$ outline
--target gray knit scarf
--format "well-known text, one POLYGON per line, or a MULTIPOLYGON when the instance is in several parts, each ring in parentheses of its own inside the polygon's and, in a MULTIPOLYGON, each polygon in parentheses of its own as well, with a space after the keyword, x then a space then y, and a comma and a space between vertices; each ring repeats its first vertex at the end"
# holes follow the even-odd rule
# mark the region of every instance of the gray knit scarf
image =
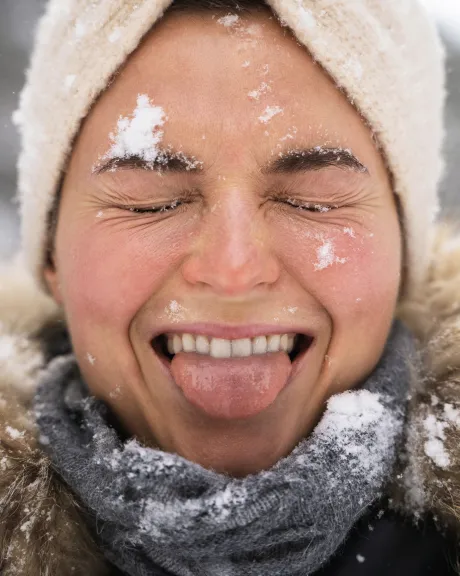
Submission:
POLYGON ((93 522, 93 531, 107 558, 128 576, 154 575, 156 565, 178 576, 306 576, 313 573, 333 555, 359 517, 379 498, 391 474, 403 432, 411 367, 415 354, 412 337, 400 323, 395 322, 383 355, 371 376, 355 390, 331 398, 324 414, 313 432, 299 443, 289 455, 264 472, 238 479, 208 470, 178 455, 142 446, 135 439, 123 440, 108 422, 110 414, 107 406, 90 395, 80 375, 73 355, 53 359, 44 374, 36 395, 35 408, 43 446, 49 453, 57 470, 86 507, 93 522))

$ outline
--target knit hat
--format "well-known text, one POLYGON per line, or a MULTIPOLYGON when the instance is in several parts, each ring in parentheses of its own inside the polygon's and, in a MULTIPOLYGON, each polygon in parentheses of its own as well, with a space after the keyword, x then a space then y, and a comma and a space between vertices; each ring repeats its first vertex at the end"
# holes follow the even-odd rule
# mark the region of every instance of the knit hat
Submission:
MULTIPOLYGON (((413 293, 423 280, 430 260, 433 223, 438 210, 437 190, 442 171, 441 149, 443 136, 444 64, 443 50, 433 24, 417 0, 268 0, 283 24, 287 25, 343 91, 373 131, 391 174, 394 191, 401 199, 408 256, 408 292, 413 293)), ((22 136, 22 149, 18 163, 22 234, 22 247, 27 265, 42 286, 48 230, 48 217, 75 137, 83 120, 98 96, 107 86, 112 76, 125 61, 170 4, 169 0, 50 0, 38 29, 35 48, 18 110, 13 116, 22 136)))

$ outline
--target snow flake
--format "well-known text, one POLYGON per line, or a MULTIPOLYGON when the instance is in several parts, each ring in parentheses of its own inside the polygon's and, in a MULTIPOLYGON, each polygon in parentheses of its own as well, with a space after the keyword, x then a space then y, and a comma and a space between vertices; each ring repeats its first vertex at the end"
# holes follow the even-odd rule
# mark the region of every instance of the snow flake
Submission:
POLYGON ((260 86, 256 89, 249 92, 248 95, 251 99, 258 101, 262 95, 271 90, 271 89, 270 85, 265 82, 262 82, 260 86))
POLYGON ((176 300, 172 300, 165 308, 164 310, 169 319, 173 322, 178 322, 182 320, 184 316, 183 313, 184 307, 179 304, 176 300))
POLYGON ((25 433, 24 431, 20 431, 10 426, 5 426, 5 431, 11 439, 16 440, 23 437, 25 433))
POLYGON ((64 85, 67 90, 69 90, 74 84, 77 77, 75 74, 70 74, 66 76, 64 80, 64 85))
POLYGON ((424 445, 425 454, 439 467, 444 469, 449 467, 451 462, 449 456, 446 451, 444 446, 445 436, 444 430, 448 424, 439 420, 432 414, 427 416, 423 422, 424 429, 428 438, 424 445))
POLYGON ((96 360, 97 359, 88 352, 87 354, 87 358, 90 364, 93 365, 95 364, 96 360))
POLYGON ((231 27, 235 26, 238 22, 239 20, 239 16, 235 14, 229 14, 227 15, 222 17, 217 20, 217 22, 225 27, 231 27))
POLYGON ((262 115, 258 118, 260 122, 266 124, 275 116, 281 113, 283 113, 283 109, 281 107, 277 106, 267 106, 262 115))
POLYGON ((357 553, 356 558, 359 563, 363 563, 365 561, 365 557, 359 554, 358 555, 357 553))
POLYGON ((167 118, 164 111, 161 107, 152 105, 148 96, 144 94, 137 97, 137 106, 130 117, 120 117, 117 124, 117 130, 116 134, 111 133, 110 138, 113 143, 111 148, 104 158, 122 158, 137 155, 149 162, 155 161, 159 154, 159 150, 158 146, 162 139, 164 133, 160 128, 164 123, 167 118))
POLYGON ((30 519, 26 521, 19 527, 20 531, 24 533, 25 535, 26 541, 29 541, 31 533, 32 530, 35 524, 35 517, 31 517, 30 519))
POLYGON ((23 115, 21 110, 19 109, 18 109, 13 112, 11 116, 11 120, 14 126, 19 127, 21 127, 23 123, 23 115))
POLYGON ((336 263, 344 264, 347 260, 346 258, 340 258, 335 256, 334 248, 332 240, 325 240, 323 244, 317 249, 317 257, 318 261, 314 264, 315 270, 322 270, 336 263))
POLYGON ((109 393, 109 396, 113 399, 114 399, 118 398, 121 394, 121 389, 120 385, 117 385, 116 388, 109 393))
POLYGON ((111 33, 108 38, 109 42, 111 43, 115 43, 119 40, 120 40, 122 36, 121 31, 122 30, 121 27, 116 27, 111 33))
POLYGON ((297 0, 296 19, 300 28, 310 31, 314 30, 316 28, 317 24, 316 20, 311 11, 307 9, 302 5, 301 0, 297 0))
POLYGON ((458 408, 454 408, 452 404, 446 403, 444 406, 444 415, 448 421, 455 425, 455 426, 460 428, 460 411, 458 408))
POLYGON ((75 36, 77 40, 79 40, 85 36, 87 32, 87 28, 85 24, 83 23, 81 19, 77 19, 76 23, 75 24, 75 36))
POLYGON ((285 310, 291 314, 295 314, 295 313, 298 309, 298 307, 296 306, 288 306, 282 309, 285 310))

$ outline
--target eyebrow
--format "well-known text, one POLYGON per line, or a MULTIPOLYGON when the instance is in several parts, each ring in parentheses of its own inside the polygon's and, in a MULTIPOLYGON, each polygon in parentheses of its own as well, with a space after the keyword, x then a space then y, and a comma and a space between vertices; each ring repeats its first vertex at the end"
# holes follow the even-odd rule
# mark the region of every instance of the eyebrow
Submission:
MULTIPOLYGON (((313 148, 297 149, 280 152, 279 157, 262 167, 261 174, 290 174, 304 172, 315 171, 331 167, 351 170, 358 173, 369 174, 368 170, 349 149, 337 148, 328 148, 317 146, 313 148)), ((93 174, 98 175, 108 172, 112 172, 119 169, 144 170, 173 173, 193 173, 204 172, 203 163, 194 157, 171 150, 161 150, 154 160, 147 160, 141 156, 135 154, 125 157, 115 157, 107 159, 93 169, 93 174)))
POLYGON ((317 147, 306 149, 294 149, 280 154, 276 160, 271 162, 262 169, 262 173, 267 174, 286 174, 319 170, 324 168, 333 167, 344 169, 349 169, 357 173, 369 174, 368 170, 356 157, 349 149, 337 148, 328 148, 317 146, 317 147))
POLYGON ((105 160, 94 167, 93 174, 98 175, 108 172, 113 172, 120 169, 143 170, 149 170, 159 172, 177 173, 192 172, 198 172, 202 171, 203 163, 190 156, 188 156, 182 152, 177 152, 170 150, 160 150, 156 158, 152 160, 148 160, 139 155, 135 154, 123 157, 113 157, 105 160))

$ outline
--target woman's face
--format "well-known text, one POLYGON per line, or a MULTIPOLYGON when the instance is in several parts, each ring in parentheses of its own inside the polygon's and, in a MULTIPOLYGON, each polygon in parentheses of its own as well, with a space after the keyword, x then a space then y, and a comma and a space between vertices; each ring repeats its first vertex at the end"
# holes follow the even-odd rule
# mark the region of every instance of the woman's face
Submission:
POLYGON ((179 454, 206 467, 238 476, 258 471, 286 456, 317 422, 328 396, 355 386, 371 372, 380 358, 393 319, 400 281, 401 237, 396 208, 386 170, 371 134, 354 109, 304 49, 267 13, 237 19, 208 15, 168 15, 146 39, 91 111, 75 144, 64 185, 55 242, 54 267, 46 269, 46 279, 56 300, 63 305, 78 363, 92 392, 110 404, 125 428, 146 443, 179 454), (264 335, 270 347, 280 345, 275 335, 302 334, 295 357, 282 349, 291 340, 283 336, 280 350, 263 353, 264 335), (176 346, 183 333, 200 337, 182 339, 187 349, 169 358, 164 354, 166 335, 176 335, 176 346), (219 358, 238 351, 245 357, 219 358))

